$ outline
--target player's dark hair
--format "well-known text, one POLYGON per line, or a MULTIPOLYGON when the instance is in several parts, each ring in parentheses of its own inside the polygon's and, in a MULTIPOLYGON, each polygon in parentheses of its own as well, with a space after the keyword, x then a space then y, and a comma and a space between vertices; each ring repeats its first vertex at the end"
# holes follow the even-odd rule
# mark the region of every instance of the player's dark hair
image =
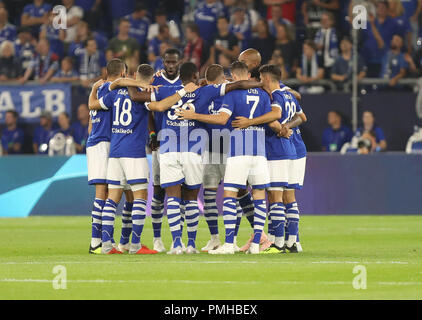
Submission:
POLYGON ((11 113, 16 120, 19 116, 18 112, 12 109, 9 110, 8 110, 4 113, 8 114, 6 113, 11 113))
POLYGON ((219 76, 224 75, 224 70, 222 66, 218 64, 212 64, 206 69, 205 76, 206 80, 211 82, 216 80, 219 76))
POLYGON ((138 66, 137 72, 141 78, 141 79, 145 80, 149 80, 154 74, 154 70, 150 65, 146 64, 142 64, 138 66))
POLYGON ((178 61, 181 57, 181 54, 179 50, 175 48, 170 48, 166 49, 163 55, 163 59, 166 55, 177 55, 178 57, 178 61))
POLYGON ((275 81, 280 81, 282 76, 282 74, 281 70, 278 66, 270 64, 266 64, 266 65, 261 66, 259 70, 260 74, 267 74, 271 75, 272 79, 275 81))
POLYGON ((230 72, 233 73, 248 73, 248 69, 247 65, 244 62, 236 61, 230 65, 230 72))
POLYGON ((122 71, 125 67, 125 65, 123 61, 119 59, 115 58, 108 62, 106 68, 108 77, 109 76, 120 76, 122 71))
POLYGON ((160 25, 159 28, 159 34, 163 33, 165 30, 165 29, 169 29, 168 25, 160 25))
POLYGON ((183 83, 185 82, 192 81, 192 78, 193 80, 195 74, 198 72, 198 68, 197 67, 194 63, 190 62, 184 62, 180 67, 180 78, 183 83))

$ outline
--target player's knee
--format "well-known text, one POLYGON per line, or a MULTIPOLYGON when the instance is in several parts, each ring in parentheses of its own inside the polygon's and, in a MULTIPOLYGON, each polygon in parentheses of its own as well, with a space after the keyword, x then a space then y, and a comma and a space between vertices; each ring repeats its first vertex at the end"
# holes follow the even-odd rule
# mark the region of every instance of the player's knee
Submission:
POLYGON ((288 189, 283 192, 283 203, 291 203, 296 202, 295 195, 295 190, 293 189, 288 189))

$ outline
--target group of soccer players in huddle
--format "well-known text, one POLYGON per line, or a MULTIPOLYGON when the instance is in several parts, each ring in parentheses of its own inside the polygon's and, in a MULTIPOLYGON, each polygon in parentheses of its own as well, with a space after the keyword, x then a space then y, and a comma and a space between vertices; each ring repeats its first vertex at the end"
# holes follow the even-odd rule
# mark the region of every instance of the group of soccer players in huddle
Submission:
POLYGON ((302 188, 305 171, 306 149, 298 126, 307 120, 299 104, 300 94, 280 83, 281 71, 276 65, 261 65, 260 53, 254 49, 246 49, 230 67, 231 79, 227 80, 222 66, 214 64, 207 68, 204 79, 200 81, 197 67, 191 62, 181 63, 181 54, 175 49, 168 49, 164 55, 164 70, 157 73, 147 64, 139 65, 135 79, 126 77, 127 67, 120 59, 112 59, 107 66, 107 80, 101 80, 94 85, 89 98, 90 124, 87 146, 88 176, 89 184, 95 185, 96 191, 92 214, 92 234, 89 253, 114 254, 128 252, 132 254, 150 254, 167 251, 161 237, 164 204, 173 241, 168 254, 199 253, 196 243, 199 216, 198 195, 201 185, 204 191, 204 214, 212 239, 200 250, 213 254, 231 254, 241 251, 251 254, 297 252, 302 251, 299 239, 299 213, 294 190, 302 188), (145 220, 148 194, 149 168, 146 156, 146 147, 148 143, 152 151, 152 170, 154 190, 151 206, 151 215, 154 238, 152 250, 140 243, 145 220), (225 231, 225 244, 220 243, 218 224, 217 190, 221 182, 224 186, 223 203, 223 216, 225 231), (242 215, 247 218, 253 231, 252 238, 240 249, 236 240, 242 215), (118 246, 114 241, 114 224, 116 209, 125 192, 121 236, 118 246), (181 241, 185 223, 188 241, 186 245, 181 241), (268 236, 263 230, 268 217, 268 236))

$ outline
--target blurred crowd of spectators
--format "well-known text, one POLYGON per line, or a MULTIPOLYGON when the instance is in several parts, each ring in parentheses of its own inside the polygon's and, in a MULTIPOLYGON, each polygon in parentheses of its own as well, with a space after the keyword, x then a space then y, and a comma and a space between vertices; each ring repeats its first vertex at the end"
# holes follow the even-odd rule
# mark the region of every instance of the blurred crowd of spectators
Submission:
MULTIPOLYGON (((213 63, 220 63, 226 70, 242 50, 250 47, 258 49, 262 56, 262 63, 276 64, 282 69, 283 79, 297 78, 301 92, 321 92, 321 87, 315 81, 322 79, 332 80, 340 88, 352 77, 352 55, 351 26, 354 5, 364 5, 368 13, 367 28, 358 31, 359 46, 358 67, 359 79, 366 77, 388 79, 388 90, 399 87, 398 81, 405 77, 422 77, 422 40, 420 31, 422 26, 422 0, 246 0, 56 0, 32 0, 0 0, 0 82, 17 81, 22 84, 31 80, 44 84, 48 82, 77 82, 87 88, 104 76, 107 61, 115 57, 124 59, 132 73, 139 63, 150 63, 157 71, 163 68, 162 53, 170 47, 177 47, 183 54, 183 61, 193 61, 200 69, 202 74, 207 66, 213 63), (57 4, 66 8, 66 29, 56 28, 60 17, 52 10, 57 4)), ((56 128, 52 123, 51 115, 44 113, 40 120, 40 127, 33 133, 33 153, 45 153, 45 142, 54 130, 73 133, 78 152, 83 152, 87 126, 88 112, 84 106, 78 108, 78 121, 70 126, 68 114, 61 114, 56 128)), ((354 134, 338 125, 338 114, 334 111, 329 114, 330 131, 324 132, 324 148, 328 151, 338 151, 343 141, 347 141, 354 134)), ((3 153, 19 153, 22 135, 16 125, 17 115, 12 111, 6 113, 6 126, 2 135, 3 153)), ((371 148, 382 150, 387 147, 379 130, 370 129, 365 126, 360 135, 367 133, 376 138, 371 148)))
POLYGON ((81 80, 83 85, 87 86, 104 75, 107 60, 116 57, 124 59, 132 71, 141 62, 151 63, 157 70, 162 68, 161 54, 169 47, 177 47, 183 52, 184 60, 195 62, 202 71, 211 63, 219 63, 226 67, 236 58, 239 52, 249 47, 255 48, 261 52, 263 63, 271 62, 280 66, 283 71, 283 79, 296 78, 307 87, 318 79, 330 79, 340 85, 351 78, 352 66, 351 24, 354 5, 363 5, 367 8, 368 20, 367 28, 359 31, 359 78, 367 77, 388 79, 391 87, 396 86, 399 79, 406 77, 419 77, 422 73, 422 42, 420 36, 422 0, 391 0, 387 1, 367 0, 204 0, 142 0, 76 0, 46 1, 0 0, 0 81, 17 80, 23 83, 29 80, 61 82, 81 80), (52 8, 56 5, 64 5, 67 13, 67 30, 55 28, 54 22, 57 17, 52 8))

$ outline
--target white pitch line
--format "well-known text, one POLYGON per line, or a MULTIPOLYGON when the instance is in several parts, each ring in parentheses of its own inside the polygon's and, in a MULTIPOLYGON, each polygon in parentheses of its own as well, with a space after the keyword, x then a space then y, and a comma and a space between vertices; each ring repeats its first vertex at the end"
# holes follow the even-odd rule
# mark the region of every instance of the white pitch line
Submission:
MULTIPOLYGON (((165 264, 257 264, 261 263, 268 264, 361 264, 365 265, 370 264, 397 264, 406 265, 410 262, 402 261, 313 261, 309 262, 293 261, 268 261, 264 260, 258 261, 251 261, 247 260, 237 261, 225 261, 221 260, 201 261, 195 261, 188 260, 184 261, 166 261, 165 264)), ((132 261, 66 261, 53 261, 49 262, 35 261, 28 261, 20 262, 14 261, 4 262, 0 262, 0 265, 48 265, 52 264, 54 265, 61 264, 65 265, 66 264, 162 264, 162 261, 139 261, 136 260, 132 261)))
MULTIPOLYGON (((71 279, 66 282, 73 283, 100 283, 98 284, 106 283, 143 283, 186 284, 211 284, 236 285, 257 285, 268 284, 268 282, 262 281, 223 281, 217 280, 213 281, 203 280, 151 280, 118 280, 94 279, 90 280, 84 279, 71 279)), ((271 284, 280 285, 307 285, 311 284, 328 285, 352 285, 352 281, 271 281, 271 284)), ((3 279, 0 279, 0 282, 9 283, 53 283, 53 280, 47 279, 24 279, 7 278, 3 279)), ((372 285, 387 286, 399 286, 422 285, 422 282, 408 282, 392 281, 390 282, 369 282, 368 286, 372 285)))

